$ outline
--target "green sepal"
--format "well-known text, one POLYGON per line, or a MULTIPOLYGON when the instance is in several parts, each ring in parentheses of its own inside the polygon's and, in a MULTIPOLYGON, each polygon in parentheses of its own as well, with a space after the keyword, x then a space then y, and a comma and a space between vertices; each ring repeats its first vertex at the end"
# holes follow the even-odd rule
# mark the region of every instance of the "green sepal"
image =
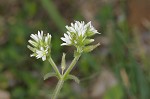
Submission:
POLYGON ((48 73, 44 75, 44 80, 48 79, 49 78, 54 76, 58 78, 57 74, 55 73, 48 73))
POLYGON ((95 33, 91 31, 87 30, 86 34, 87 34, 88 37, 94 36, 96 34, 100 34, 102 33, 97 33, 99 32, 95 33))
POLYGON ((86 33, 88 37, 90 37, 96 34, 90 31, 89 31, 86 33))
POLYGON ((82 50, 87 53, 88 52, 90 52, 100 45, 100 43, 99 43, 95 45, 86 46, 86 47, 82 50))
POLYGON ((85 39, 84 41, 84 45, 90 44, 90 43, 94 42, 94 39, 85 39))
POLYGON ((72 75, 68 75, 66 79, 71 79, 75 81, 75 82, 79 84, 80 82, 80 81, 76 76, 72 75))

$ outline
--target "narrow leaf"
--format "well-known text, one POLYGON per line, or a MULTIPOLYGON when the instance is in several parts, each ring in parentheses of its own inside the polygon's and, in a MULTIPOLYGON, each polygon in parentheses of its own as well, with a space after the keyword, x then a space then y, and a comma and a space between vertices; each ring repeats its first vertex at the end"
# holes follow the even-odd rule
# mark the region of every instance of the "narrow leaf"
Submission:
POLYGON ((76 76, 72 75, 68 75, 67 78, 67 79, 71 79, 75 81, 75 82, 79 84, 80 82, 80 81, 76 76))
POLYGON ((53 77, 54 76, 58 78, 56 73, 48 73, 44 75, 44 80, 48 79, 49 77, 53 77))

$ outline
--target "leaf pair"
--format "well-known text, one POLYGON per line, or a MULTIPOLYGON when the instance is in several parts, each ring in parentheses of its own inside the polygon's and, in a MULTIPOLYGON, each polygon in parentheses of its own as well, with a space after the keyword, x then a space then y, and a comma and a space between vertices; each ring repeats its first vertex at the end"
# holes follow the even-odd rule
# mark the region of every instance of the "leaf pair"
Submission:
MULTIPOLYGON (((69 79, 73 80, 77 83, 78 83, 79 85, 80 81, 76 76, 72 75, 68 75, 66 79, 66 80, 69 79)), ((57 74, 55 73, 48 73, 44 76, 44 80, 45 80, 51 77, 57 77, 58 78, 57 74)))

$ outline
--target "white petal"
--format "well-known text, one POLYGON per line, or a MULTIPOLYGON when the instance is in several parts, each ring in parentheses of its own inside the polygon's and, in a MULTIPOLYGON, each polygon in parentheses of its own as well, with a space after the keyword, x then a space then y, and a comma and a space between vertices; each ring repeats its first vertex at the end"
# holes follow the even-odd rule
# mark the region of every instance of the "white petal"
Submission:
POLYGON ((41 31, 38 31, 38 37, 41 41, 43 36, 43 31, 39 32, 41 31))
POLYGON ((69 29, 69 27, 67 26, 65 26, 68 31, 69 29))
POLYGON ((91 25, 91 21, 89 22, 85 25, 85 28, 89 27, 91 25))
POLYGON ((36 35, 32 34, 31 35, 30 37, 36 41, 37 43, 38 41, 38 37, 36 35))
POLYGON ((70 39, 70 37, 66 34, 64 33, 65 38, 70 39))
POLYGON ((42 58, 43 62, 44 61, 46 60, 46 56, 44 55, 42 58))
POLYGON ((39 48, 41 49, 39 50, 44 51, 44 48, 42 47, 39 48))
POLYGON ((66 41, 67 44, 71 44, 71 42, 68 38, 66 41))
POLYGON ((62 43, 61 46, 68 45, 67 43, 62 43))
POLYGON ((71 24, 72 28, 74 25, 72 22, 71 24))
POLYGON ((35 54, 31 54, 30 57, 33 57, 34 55, 35 54))
POLYGON ((61 39, 65 42, 69 44, 71 44, 71 42, 69 38, 65 38, 61 37, 61 39))
POLYGON ((28 40, 29 43, 35 47, 39 46, 38 45, 37 43, 31 40, 28 40))
POLYGON ((61 41, 62 39, 65 43, 66 39, 67 38, 62 37, 61 36, 61 41))
POLYGON ((74 27, 76 31, 78 31, 78 27, 77 23, 75 23, 75 27, 74 27))
POLYGON ((48 44, 48 37, 45 37, 45 43, 48 44))

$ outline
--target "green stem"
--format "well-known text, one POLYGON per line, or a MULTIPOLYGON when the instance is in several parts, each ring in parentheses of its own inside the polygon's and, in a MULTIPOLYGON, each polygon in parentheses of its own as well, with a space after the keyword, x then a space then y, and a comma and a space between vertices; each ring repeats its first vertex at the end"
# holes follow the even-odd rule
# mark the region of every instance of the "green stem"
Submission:
POLYGON ((57 67, 50 56, 49 61, 57 74, 58 74, 59 78, 59 80, 56 87, 52 96, 52 99, 56 99, 60 91, 67 76, 71 71, 77 62, 80 57, 80 55, 79 55, 75 57, 70 65, 63 76, 62 74, 61 76, 60 72, 59 72, 57 67))
POLYGON ((56 87, 52 96, 52 99, 56 99, 63 85, 64 81, 62 78, 58 81, 58 82, 56 87))
POLYGON ((61 75, 56 65, 51 57, 49 57, 48 61, 49 61, 53 68, 57 74, 60 79, 61 77, 61 75))
POLYGON ((63 79, 66 79, 67 76, 71 71, 77 62, 80 57, 80 55, 79 55, 75 57, 70 65, 63 76, 63 79))

